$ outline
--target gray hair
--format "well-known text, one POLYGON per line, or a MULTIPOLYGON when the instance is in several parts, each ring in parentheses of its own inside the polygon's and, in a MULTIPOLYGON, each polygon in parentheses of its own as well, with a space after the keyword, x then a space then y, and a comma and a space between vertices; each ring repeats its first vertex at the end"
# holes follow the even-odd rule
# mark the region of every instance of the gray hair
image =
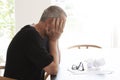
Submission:
POLYGON ((67 16, 63 9, 57 6, 51 6, 46 9, 44 11, 41 17, 40 21, 43 21, 43 23, 46 19, 51 18, 56 18, 61 16, 62 15, 66 16, 67 18, 67 16))

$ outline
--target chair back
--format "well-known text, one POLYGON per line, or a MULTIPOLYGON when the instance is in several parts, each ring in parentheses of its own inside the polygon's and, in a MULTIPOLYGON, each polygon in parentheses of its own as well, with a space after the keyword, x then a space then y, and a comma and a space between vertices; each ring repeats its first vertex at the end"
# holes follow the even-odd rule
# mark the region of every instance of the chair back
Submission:
POLYGON ((76 48, 81 49, 79 48, 85 47, 87 49, 91 47, 94 48, 103 48, 97 45, 85 44, 81 44, 83 45, 74 45, 68 48, 69 49, 76 48))
POLYGON ((0 80, 17 80, 15 79, 14 79, 6 77, 0 76, 0 80))

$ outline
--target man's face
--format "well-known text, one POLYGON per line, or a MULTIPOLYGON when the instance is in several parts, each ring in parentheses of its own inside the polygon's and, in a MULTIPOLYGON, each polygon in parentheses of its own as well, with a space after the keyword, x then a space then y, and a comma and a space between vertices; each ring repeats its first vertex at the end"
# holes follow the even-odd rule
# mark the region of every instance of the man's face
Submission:
POLYGON ((57 27, 59 30, 60 28, 62 33, 65 26, 66 20, 66 16, 62 15, 64 16, 62 16, 59 18, 49 18, 46 22, 46 28, 48 28, 48 30, 51 30, 56 27, 57 27))

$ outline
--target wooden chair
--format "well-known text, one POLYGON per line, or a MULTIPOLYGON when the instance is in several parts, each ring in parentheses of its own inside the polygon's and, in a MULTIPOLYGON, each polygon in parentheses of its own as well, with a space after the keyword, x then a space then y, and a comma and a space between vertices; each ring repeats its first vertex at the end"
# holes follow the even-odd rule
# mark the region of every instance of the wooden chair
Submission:
POLYGON ((91 47, 92 48, 103 48, 97 45, 85 44, 81 44, 83 45, 75 45, 68 48, 69 49, 74 48, 78 48, 79 49, 83 47, 85 47, 87 49, 91 47))
MULTIPOLYGON (((5 68, 5 66, 0 66, 0 74, 1 72, 0 76, 3 76, 3 72, 5 68)), ((1 79, 0 78, 0 80, 1 80, 1 79)))
POLYGON ((50 75, 46 72, 45 71, 44 80, 47 80, 50 75))
POLYGON ((0 66, 0 69, 5 69, 5 66, 0 66))
POLYGON ((6 77, 0 76, 0 80, 17 80, 15 79, 14 79, 6 77))
MULTIPOLYGON (((15 79, 14 79, 6 77, 0 76, 0 80, 17 80, 15 79)), ((5 69, 5 66, 0 66, 0 69, 5 69)))

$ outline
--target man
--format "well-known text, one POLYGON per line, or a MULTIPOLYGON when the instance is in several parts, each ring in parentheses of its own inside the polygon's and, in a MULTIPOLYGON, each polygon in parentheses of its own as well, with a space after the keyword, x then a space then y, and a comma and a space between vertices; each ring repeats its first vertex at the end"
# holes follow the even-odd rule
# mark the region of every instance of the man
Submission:
POLYGON ((4 76, 6 77, 13 78, 19 80, 44 80, 44 73, 47 72, 47 73, 52 75, 56 75, 58 71, 59 57, 58 40, 63 31, 66 19, 66 14, 60 7, 56 6, 50 6, 44 11, 39 22, 37 24, 31 25, 27 25, 22 28, 15 36, 11 42, 8 48, 7 52, 7 56, 5 69, 4 76))

